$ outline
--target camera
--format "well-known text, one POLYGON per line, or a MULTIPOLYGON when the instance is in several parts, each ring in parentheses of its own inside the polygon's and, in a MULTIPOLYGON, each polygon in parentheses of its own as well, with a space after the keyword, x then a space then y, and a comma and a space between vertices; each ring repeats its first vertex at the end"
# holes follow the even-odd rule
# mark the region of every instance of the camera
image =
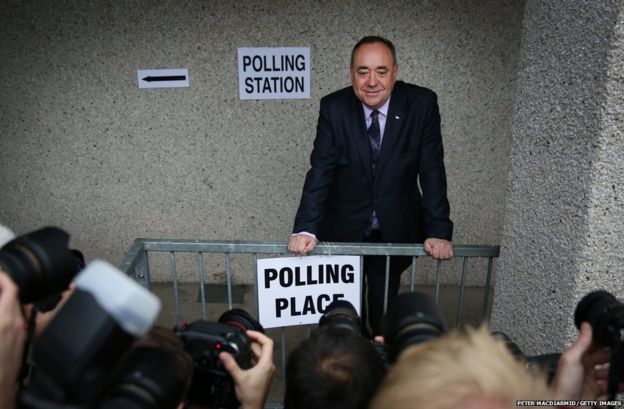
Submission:
POLYGON ((150 329, 160 310, 160 302, 157 297, 111 265, 103 261, 97 260, 90 263, 75 279, 76 289, 33 345, 33 357, 36 367, 30 385, 21 391, 19 398, 21 407, 31 409, 46 409, 60 407, 91 408, 100 396, 109 374, 135 338, 142 336, 150 329))
POLYGON ((46 227, 41 229, 18 237, 5 244, 0 250, 0 266, 11 278, 19 288, 19 298, 22 303, 31 303, 59 293, 66 289, 73 278, 84 266, 84 261, 79 252, 73 251, 68 248, 69 236, 65 231, 55 227, 46 227))
POLYGON ((382 320, 381 327, 385 343, 388 347, 388 358, 391 363, 395 362, 400 353, 408 347, 412 345, 440 337, 447 332, 447 326, 440 310, 432 298, 422 293, 417 292, 401 293, 395 299, 382 320))
POLYGON ((609 370, 607 389, 609 400, 614 400, 618 389, 619 384, 624 377, 624 305, 611 294, 603 290, 599 290, 590 293, 584 296, 577 305, 574 316, 575 324, 579 329, 582 322, 587 322, 591 325, 593 342, 601 346, 611 348, 611 359, 609 370))
POLYGON ((620 303, 612 294, 602 290, 598 290, 590 293, 583 297, 576 307, 575 314, 575 324, 579 329, 581 322, 587 321, 591 326, 593 334, 593 340, 602 346, 609 347, 615 347, 624 340, 621 331, 624 327, 624 304, 620 303))
POLYGON ((354 306, 348 301, 341 299, 332 302, 327 308, 325 312, 321 317, 319 321, 319 327, 328 326, 345 329, 350 332, 357 333, 362 333, 362 322, 354 306))
POLYGON ((235 394, 234 383, 228 372, 223 366, 218 357, 221 352, 227 352, 231 354, 242 369, 249 369, 252 365, 251 342, 244 331, 253 330, 265 333, 263 327, 243 309, 232 309, 222 314, 217 323, 204 320, 199 320, 183 325, 176 329, 178 336, 184 343, 184 349, 193 357, 193 377, 188 396, 189 402, 205 405, 212 408, 236 408, 240 406, 235 394))

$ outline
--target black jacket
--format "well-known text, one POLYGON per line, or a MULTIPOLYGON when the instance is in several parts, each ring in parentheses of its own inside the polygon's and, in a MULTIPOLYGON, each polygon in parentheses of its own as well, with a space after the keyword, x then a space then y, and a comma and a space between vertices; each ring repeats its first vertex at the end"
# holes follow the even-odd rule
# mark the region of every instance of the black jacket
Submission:
POLYGON ((308 231, 324 241, 359 242, 364 238, 374 207, 384 241, 398 243, 422 242, 426 238, 434 237, 451 240, 453 225, 450 220, 439 113, 436 94, 429 89, 397 81, 392 92, 379 159, 374 177, 370 162, 370 150, 362 104, 355 95, 351 87, 337 91, 321 99, 316 138, 310 159, 311 167, 307 174, 293 232, 308 231))

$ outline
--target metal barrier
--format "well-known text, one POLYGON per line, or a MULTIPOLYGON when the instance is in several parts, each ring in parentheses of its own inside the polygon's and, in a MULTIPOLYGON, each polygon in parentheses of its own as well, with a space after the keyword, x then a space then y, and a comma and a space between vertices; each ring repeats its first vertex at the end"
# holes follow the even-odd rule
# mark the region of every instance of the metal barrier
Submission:
MULTIPOLYGON (((270 241, 210 241, 151 239, 136 239, 120 267, 122 271, 131 276, 146 288, 151 288, 149 253, 154 252, 170 253, 171 277, 174 292, 176 325, 181 322, 176 253, 195 253, 200 290, 201 312, 202 318, 206 320, 206 297, 205 293, 206 275, 204 264, 204 253, 222 253, 225 257, 225 262, 227 293, 227 304, 229 309, 233 307, 232 287, 232 254, 250 254, 252 258, 254 277, 257 277, 257 261, 259 255, 269 255, 280 256, 289 255, 286 242, 270 241)), ((363 264, 363 256, 368 255, 386 256, 386 272, 385 289, 387 294, 390 260, 390 256, 409 256, 413 258, 411 267, 409 290, 415 291, 417 265, 416 260, 420 257, 430 257, 424 250, 422 244, 354 243, 325 243, 317 245, 312 255, 352 255, 360 256, 363 264)), ((487 268, 485 274, 484 294, 481 309, 481 322, 487 319, 492 274, 493 260, 499 256, 500 247, 484 245, 454 245, 454 259, 462 259, 462 268, 459 283, 459 298, 456 314, 457 318, 456 325, 460 326, 463 309, 469 258, 487 258, 487 268)), ((435 273, 435 302, 439 302, 443 262, 438 261, 435 273)), ((285 369, 286 353, 286 330, 282 328, 279 343, 281 343, 281 370, 285 369)), ((257 294, 257 278, 254 278, 254 294, 257 294)), ((266 407, 281 407, 278 403, 266 407)))

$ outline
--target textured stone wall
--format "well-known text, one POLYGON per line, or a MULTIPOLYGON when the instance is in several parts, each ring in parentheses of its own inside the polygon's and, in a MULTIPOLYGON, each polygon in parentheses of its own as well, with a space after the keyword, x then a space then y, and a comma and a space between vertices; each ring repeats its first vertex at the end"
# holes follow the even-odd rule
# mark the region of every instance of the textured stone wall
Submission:
POLYGON ((507 331, 528 353, 553 352, 562 349, 576 334, 573 315, 577 302, 590 290, 605 288, 621 298, 624 293, 624 278, 622 274, 624 239, 624 209, 622 191, 624 176, 623 81, 624 25, 621 1, 577 1, 551 2, 527 1, 524 22, 517 92, 512 130, 511 168, 504 229, 492 320, 495 327, 507 331))
POLYGON ((89 259, 99 257, 119 263, 135 237, 210 239, 288 240, 311 150, 320 96, 349 84, 348 67, 350 48, 363 35, 380 34, 392 39, 397 45, 401 79, 431 88, 439 94, 456 243, 469 244, 499 244, 502 229, 506 176, 509 170, 510 128, 523 10, 523 1, 286 1, 141 0, 47 1, 0 0, 0 188, 3 193, 0 220, 20 233, 46 225, 59 225, 72 233, 72 245, 83 250, 89 259), (296 46, 312 48, 312 98, 308 100, 246 101, 238 100, 237 47, 273 47, 296 46), (155 68, 189 68, 191 88, 139 90, 135 70, 155 68))

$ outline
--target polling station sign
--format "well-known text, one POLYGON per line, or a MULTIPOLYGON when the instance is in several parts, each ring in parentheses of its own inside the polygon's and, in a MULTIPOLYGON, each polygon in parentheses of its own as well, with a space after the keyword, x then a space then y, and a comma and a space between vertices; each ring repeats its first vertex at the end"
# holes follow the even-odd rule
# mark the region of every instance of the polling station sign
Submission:
POLYGON ((257 279, 259 315, 259 321, 265 328, 269 328, 318 323, 319 319, 333 300, 344 299, 352 303, 358 312, 361 310, 361 264, 359 256, 308 256, 306 257, 294 257, 263 259, 257 260, 257 279))
POLYGON ((285 47, 273 48, 264 47, 262 48, 238 48, 239 95, 241 100, 258 99, 310 99, 310 48, 285 47))

